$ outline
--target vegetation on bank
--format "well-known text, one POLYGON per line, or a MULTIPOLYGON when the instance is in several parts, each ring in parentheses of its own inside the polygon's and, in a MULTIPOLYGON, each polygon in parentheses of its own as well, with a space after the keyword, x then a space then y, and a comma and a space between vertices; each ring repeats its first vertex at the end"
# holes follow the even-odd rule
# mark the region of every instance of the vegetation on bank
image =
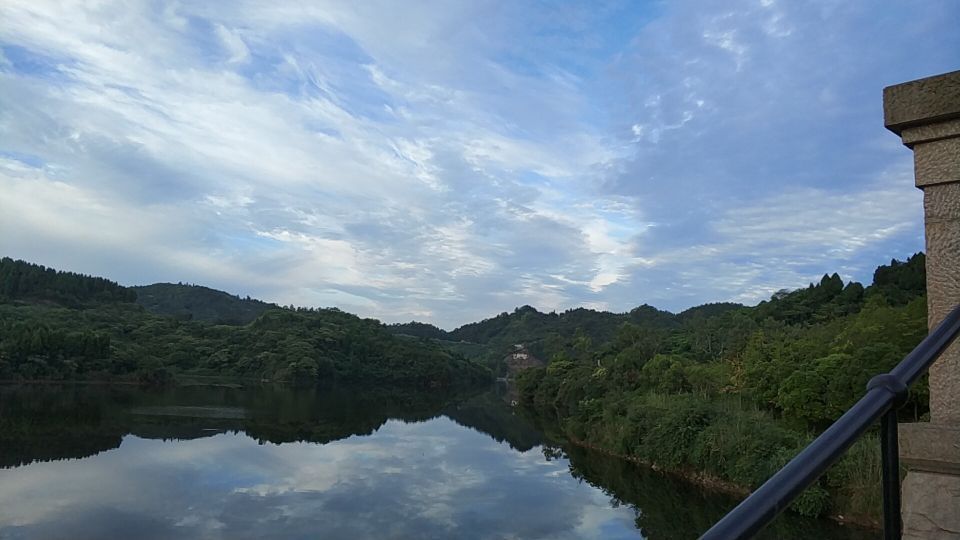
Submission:
MULTIPOLYGON (((577 347, 576 338, 555 352, 547 368, 525 371, 518 380, 521 403, 542 417, 556 421, 568 436, 606 451, 688 476, 701 475, 753 489, 769 477, 861 396, 870 377, 889 370, 926 335, 924 257, 920 253, 905 261, 878 268, 870 287, 844 282, 835 274, 796 292, 781 292, 756 307, 697 307, 664 324, 621 323, 614 338, 599 347, 577 347)), ((879 513, 879 450, 874 435, 868 435, 836 466, 798 500, 793 509, 807 515, 830 513, 869 519, 879 513)), ((927 410, 926 382, 912 389, 908 405, 900 413, 907 419, 919 419, 927 410)))
MULTIPOLYGON (((474 360, 486 361, 491 368, 518 343, 540 358, 550 358, 548 367, 524 372, 518 381, 520 404, 577 441, 629 459, 690 476, 704 476, 749 489, 759 485, 861 396, 868 378, 888 370, 926 335, 924 255, 877 268, 872 286, 844 282, 837 274, 826 275, 817 283, 796 291, 781 291, 753 308, 729 303, 700 305, 675 315, 646 305, 618 314, 577 308, 563 313, 542 313, 529 306, 447 332, 422 322, 387 326, 333 309, 285 309, 195 286, 167 285, 148 287, 150 298, 104 279, 57 271, 10 259, 0 259, 0 379, 120 379, 162 384, 174 375, 236 376, 307 384, 336 381, 404 387, 458 387, 489 380, 489 370, 474 360)), ((810 515, 828 513, 870 518, 879 512, 879 451, 875 440, 864 440, 796 503, 795 510, 810 515)), ((927 410, 927 388, 923 381, 912 389, 908 404, 900 411, 905 420, 921 418, 927 410)))
MULTIPOLYGON (((247 325, 224 325, 152 313, 136 303, 137 292, 104 279, 57 271, 6 257, 0 261, 0 379, 46 380, 136 380, 146 383, 164 383, 177 374, 225 375, 306 384, 335 381, 418 387, 449 387, 475 384, 490 380, 487 368, 426 340, 406 338, 391 334, 377 320, 365 319, 334 309, 267 309, 247 325)), ((205 314, 214 312, 203 301, 208 295, 192 299, 205 314)))

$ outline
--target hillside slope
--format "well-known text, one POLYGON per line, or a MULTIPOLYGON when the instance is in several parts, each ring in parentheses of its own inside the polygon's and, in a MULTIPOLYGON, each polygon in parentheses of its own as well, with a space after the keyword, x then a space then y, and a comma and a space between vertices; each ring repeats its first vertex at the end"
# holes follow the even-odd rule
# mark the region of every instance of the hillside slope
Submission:
POLYGON ((269 309, 276 309, 277 305, 250 298, 243 299, 225 292, 202 286, 165 283, 158 283, 153 285, 129 287, 136 293, 136 302, 152 313, 171 316, 179 319, 211 322, 219 324, 241 325, 250 323, 269 309))
POLYGON ((476 384, 490 379, 488 370, 430 341, 392 335, 379 321, 361 318, 335 309, 282 309, 257 301, 240 299, 219 291, 195 286, 160 287, 161 304, 179 316, 158 315, 133 302, 138 292, 105 279, 49 269, 22 261, 0 259, 0 286, 0 379, 56 379, 138 380, 150 383, 163 383, 178 374, 242 377, 307 384, 336 381, 422 388, 434 388, 476 384), (256 310, 262 310, 249 324, 228 326, 202 320, 226 315, 248 317, 256 310))

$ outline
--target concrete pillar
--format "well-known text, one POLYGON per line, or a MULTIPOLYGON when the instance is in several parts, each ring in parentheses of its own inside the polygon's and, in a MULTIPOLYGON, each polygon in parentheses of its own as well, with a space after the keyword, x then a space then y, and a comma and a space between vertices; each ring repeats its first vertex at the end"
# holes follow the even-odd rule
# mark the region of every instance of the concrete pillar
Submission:
MULTIPOLYGON (((914 151, 915 185, 924 193, 928 311, 929 326, 933 329, 953 307, 960 304, 960 70, 884 88, 884 111, 886 127, 901 137, 904 144, 914 151)), ((930 423, 904 424, 900 426, 900 457, 909 470, 903 486, 904 539, 960 539, 960 342, 955 342, 930 369, 930 399, 931 419, 930 423)))

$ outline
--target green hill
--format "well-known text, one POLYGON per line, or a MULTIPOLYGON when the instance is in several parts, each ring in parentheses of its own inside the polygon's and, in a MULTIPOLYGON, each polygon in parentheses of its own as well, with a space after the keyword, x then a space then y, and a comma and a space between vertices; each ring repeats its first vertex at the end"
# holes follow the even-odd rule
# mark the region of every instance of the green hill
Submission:
POLYGON ((70 272, 60 271, 24 261, 3 257, 0 261, 0 302, 9 303, 17 302, 57 304, 70 307, 79 307, 114 302, 132 302, 136 296, 134 292, 106 279, 70 272))
MULTIPOLYGON (((575 441, 669 471, 733 484, 750 491, 759 485, 863 395, 868 379, 894 367, 927 333, 924 262, 920 253, 903 262, 895 261, 876 270, 874 284, 846 283, 836 274, 825 275, 817 282, 793 291, 781 291, 754 307, 719 304, 700 306, 675 316, 672 325, 647 322, 622 324, 612 342, 589 348, 578 347, 553 357, 548 367, 525 370, 518 378, 519 402, 575 441)), ((879 507, 879 445, 874 435, 868 435, 793 506, 796 511, 812 515, 827 512, 874 520, 879 507)), ((923 380, 911 389, 906 405, 899 412, 901 421, 918 421, 927 410, 928 388, 923 380)))
POLYGON ((153 285, 130 287, 136 294, 136 302, 152 313, 171 316, 185 320, 205 321, 220 324, 241 325, 250 323, 269 309, 276 309, 277 305, 250 298, 243 298, 203 286, 165 283, 158 283, 153 285))
POLYGON ((614 339, 621 326, 626 323, 639 324, 658 329, 672 328, 678 325, 674 315, 646 305, 635 308, 627 313, 614 313, 583 308, 572 309, 561 313, 543 313, 526 304, 510 313, 504 312, 494 317, 465 325, 446 333, 442 339, 467 353, 493 363, 513 348, 514 344, 523 344, 530 353, 541 358, 548 358, 558 354, 570 353, 577 348, 600 346, 614 339))
POLYGON ((106 380, 136 380, 149 383, 162 383, 177 375, 200 375, 247 378, 308 384, 337 381, 419 388, 447 388, 489 381, 490 373, 483 367, 431 341, 393 335, 379 321, 361 318, 335 309, 283 309, 255 300, 244 300, 206 287, 167 285, 131 289, 102 278, 79 275, 5 258, 0 260, 0 275, 3 294, 0 298, 0 379, 53 380, 89 379, 106 380))
POLYGON ((395 323, 387 325, 388 330, 394 334, 431 339, 444 340, 450 340, 449 333, 433 325, 414 321, 407 323, 395 323))

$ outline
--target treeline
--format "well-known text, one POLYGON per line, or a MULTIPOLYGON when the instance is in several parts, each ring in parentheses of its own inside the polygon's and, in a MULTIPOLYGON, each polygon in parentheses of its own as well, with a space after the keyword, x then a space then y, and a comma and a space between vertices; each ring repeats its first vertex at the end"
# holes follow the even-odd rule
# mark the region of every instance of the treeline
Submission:
POLYGON ((395 323, 387 325, 388 330, 395 334, 431 339, 442 340, 451 340, 449 333, 433 325, 414 321, 407 323, 395 323))
POLYGON ((20 260, 15 260, 4 256, 0 261, 0 302, 27 301, 35 302, 46 301, 73 307, 106 302, 133 302, 136 298, 135 292, 107 279, 70 272, 60 271, 20 260))
MULTIPOLYGON (((863 394, 868 378, 893 368, 926 334, 924 255, 918 254, 905 261, 877 268, 872 286, 843 282, 835 273, 801 290, 779 293, 756 307, 718 306, 691 310, 675 317, 673 322, 622 323, 611 341, 590 348, 576 347, 576 338, 569 339, 569 346, 554 354, 548 367, 524 372, 519 381, 521 403, 540 416, 556 421, 571 438, 619 455, 692 476, 705 476, 753 489, 778 469, 863 394)), ((864 441, 799 500, 794 509, 812 515, 830 512, 871 517, 879 512, 876 442, 864 441)), ((923 382, 911 390, 908 406, 901 411, 905 418, 917 419, 927 411, 927 388, 923 382)))
MULTIPOLYGON (((489 370, 428 340, 395 336, 376 320, 362 318, 334 309, 266 309, 248 325, 223 325, 152 313, 133 302, 136 293, 107 280, 56 271, 20 261, 2 259, 0 266, 3 276, 15 276, 17 300, 0 300, 0 379, 49 380, 95 379, 100 380, 128 380, 154 384, 168 383, 177 374, 200 374, 308 384, 336 381, 432 388, 471 385, 490 380, 489 370)), ((211 295, 203 288, 178 289, 180 305, 204 305, 211 295), (183 291, 201 291, 193 301, 183 291)))
POLYGON ((158 283, 145 286, 131 287, 137 293, 136 302, 152 313, 172 316, 180 319, 210 322, 218 324, 243 325, 251 322, 268 310, 279 308, 276 304, 269 303, 248 297, 244 298, 204 286, 185 284, 158 283))
MULTIPOLYGON (((387 329, 396 334, 413 336, 436 340, 448 348, 462 351, 469 356, 483 361, 492 367, 516 344, 523 344, 530 353, 539 358, 549 358, 559 353, 572 353, 576 350, 586 350, 614 339, 620 326, 628 322, 647 328, 677 328, 681 317, 648 305, 642 305, 626 313, 613 313, 583 308, 572 309, 559 313, 555 312, 543 313, 530 306, 526 305, 478 322, 467 324, 449 332, 428 324, 416 322, 388 325, 387 329)), ((738 304, 712 304, 695 309, 727 309, 741 306, 738 304)))

